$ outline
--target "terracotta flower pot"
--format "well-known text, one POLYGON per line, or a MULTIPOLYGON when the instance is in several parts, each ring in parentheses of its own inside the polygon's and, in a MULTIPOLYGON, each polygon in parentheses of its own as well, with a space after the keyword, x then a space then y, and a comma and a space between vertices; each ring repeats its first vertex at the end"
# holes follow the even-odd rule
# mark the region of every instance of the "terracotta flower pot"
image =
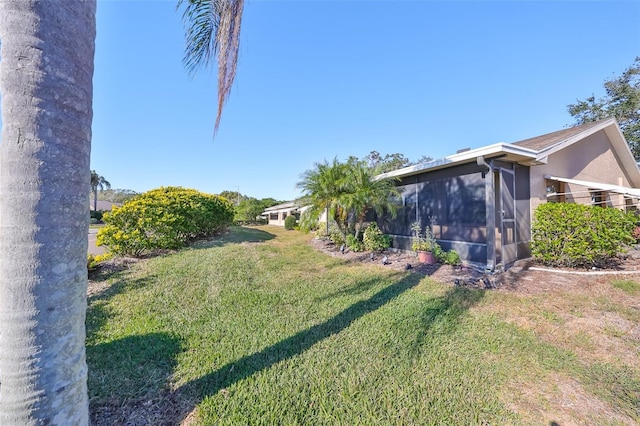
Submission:
POLYGON ((418 251, 418 258, 420 263, 430 264, 434 264, 436 263, 436 259, 432 252, 418 251))

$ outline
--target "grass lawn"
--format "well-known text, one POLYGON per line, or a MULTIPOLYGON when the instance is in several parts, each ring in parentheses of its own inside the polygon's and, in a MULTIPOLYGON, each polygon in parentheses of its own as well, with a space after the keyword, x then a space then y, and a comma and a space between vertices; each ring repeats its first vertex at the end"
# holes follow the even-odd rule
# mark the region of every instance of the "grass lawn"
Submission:
POLYGON ((104 278, 101 292, 89 296, 87 350, 91 412, 94 424, 195 424, 316 425, 541 424, 638 424, 640 420, 640 319, 639 284, 627 279, 602 285, 596 294, 575 293, 550 295, 461 289, 407 272, 392 271, 376 264, 349 263, 313 250, 308 243, 311 236, 274 227, 236 228, 222 238, 190 249, 140 262, 130 269, 104 278))

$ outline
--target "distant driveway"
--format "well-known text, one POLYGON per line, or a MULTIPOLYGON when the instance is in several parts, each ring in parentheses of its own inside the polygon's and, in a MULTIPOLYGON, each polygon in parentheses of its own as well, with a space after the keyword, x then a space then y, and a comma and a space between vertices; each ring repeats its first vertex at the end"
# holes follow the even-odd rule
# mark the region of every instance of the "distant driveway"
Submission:
POLYGON ((96 228, 91 228, 89 229, 88 238, 88 254, 96 255, 105 253, 106 251, 105 247, 103 246, 98 247, 96 244, 96 236, 98 229, 96 228))

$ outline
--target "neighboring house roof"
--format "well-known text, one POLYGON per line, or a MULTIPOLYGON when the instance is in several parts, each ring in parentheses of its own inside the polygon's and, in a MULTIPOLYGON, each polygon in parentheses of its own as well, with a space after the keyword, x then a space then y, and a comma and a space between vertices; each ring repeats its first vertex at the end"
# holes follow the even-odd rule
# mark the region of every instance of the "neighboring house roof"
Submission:
MULTIPOLYGON (((99 200, 97 202, 97 210, 105 211, 109 211, 112 210, 113 206, 120 207, 122 206, 122 203, 114 203, 109 201, 99 200)), ((90 202, 90 209, 93 210, 94 208, 94 202, 92 199, 90 202)))
POLYGON ((270 207, 264 210, 264 213, 276 212, 287 211, 297 210, 299 207, 297 203, 295 202, 287 202, 270 207))
POLYGON ((618 125, 616 120, 612 118, 569 128, 512 143, 499 143, 462 152, 431 162, 407 167, 379 175, 378 178, 393 177, 405 177, 417 174, 449 167, 456 165, 498 157, 502 160, 515 162, 525 165, 533 166, 547 163, 548 156, 577 142, 601 130, 605 131, 611 143, 615 155, 627 174, 629 180, 634 187, 640 187, 640 170, 618 125))

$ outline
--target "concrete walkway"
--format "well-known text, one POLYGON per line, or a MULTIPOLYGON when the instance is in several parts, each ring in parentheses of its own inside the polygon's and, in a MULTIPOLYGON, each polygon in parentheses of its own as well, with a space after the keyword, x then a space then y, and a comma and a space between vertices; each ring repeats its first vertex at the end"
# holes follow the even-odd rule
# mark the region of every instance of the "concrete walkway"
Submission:
POLYGON ((103 246, 98 247, 96 244, 96 236, 98 229, 96 228, 91 228, 89 229, 88 238, 88 254, 96 255, 105 253, 106 251, 105 247, 103 246))

